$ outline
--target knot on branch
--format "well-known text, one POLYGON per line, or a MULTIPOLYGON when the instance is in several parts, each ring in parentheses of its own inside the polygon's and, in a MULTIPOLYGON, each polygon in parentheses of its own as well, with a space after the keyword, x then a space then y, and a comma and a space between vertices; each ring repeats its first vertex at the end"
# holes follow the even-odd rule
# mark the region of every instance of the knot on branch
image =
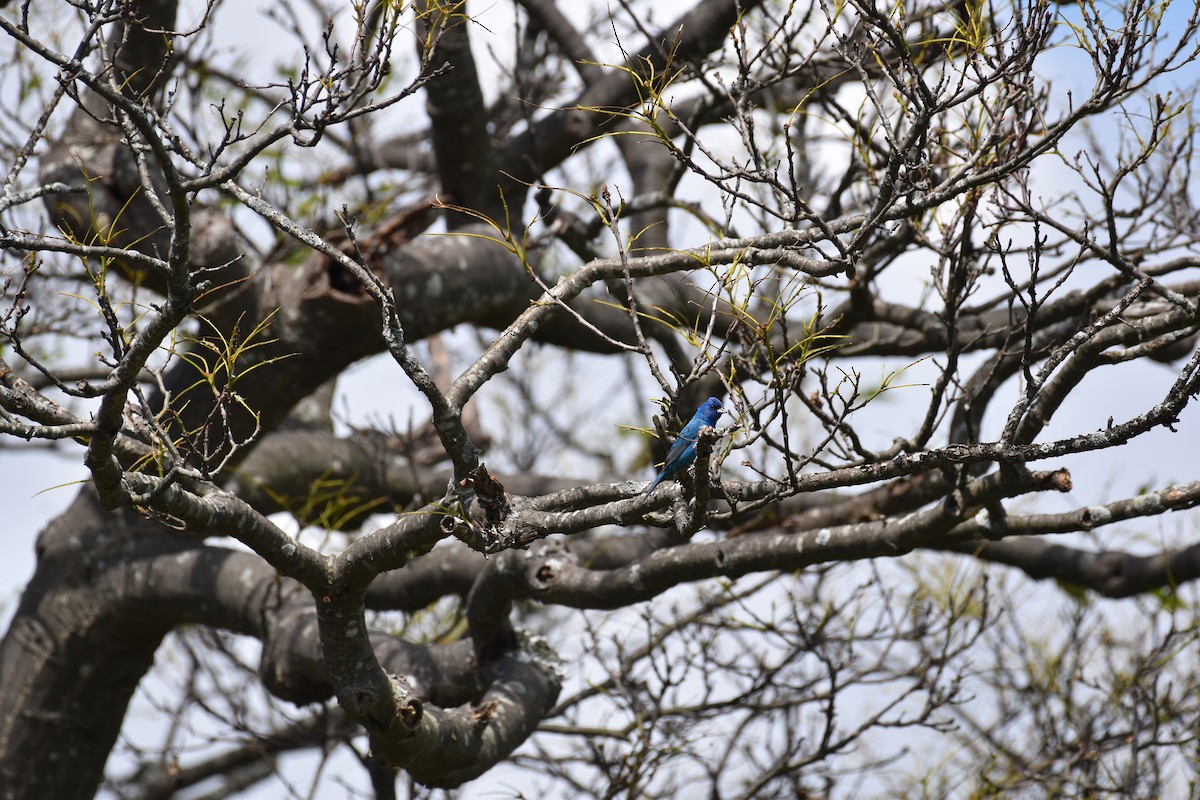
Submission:
MULTIPOLYGON (((395 716, 395 721, 408 731, 416 731, 424 714, 424 704, 416 697, 410 697, 399 703, 399 696, 395 716)), ((394 687, 397 682, 393 681, 394 687)))
POLYGON ((1070 473, 1067 469, 1063 468, 1055 471, 1035 473, 1039 489, 1056 491, 1065 493, 1072 490, 1073 484, 1070 473))
POLYGON ((483 512, 485 523, 489 529, 496 530, 505 522, 512 510, 506 498, 504 487, 500 482, 490 475, 485 465, 481 463, 477 468, 462 481, 462 485, 472 487, 476 497, 483 512))
POLYGON ((528 556, 524 577, 527 591, 534 597, 544 594, 552 588, 568 567, 576 566, 576 557, 565 543, 554 540, 544 542, 528 556))
POLYGON ((463 504, 464 513, 462 517, 448 515, 441 521, 441 530, 447 535, 454 535, 474 550, 487 554, 495 553, 507 549, 509 545, 502 534, 502 528, 512 513, 503 485, 490 475, 485 465, 481 464, 451 488, 463 504), (470 508, 474 501, 478 502, 479 513, 471 513, 470 508))

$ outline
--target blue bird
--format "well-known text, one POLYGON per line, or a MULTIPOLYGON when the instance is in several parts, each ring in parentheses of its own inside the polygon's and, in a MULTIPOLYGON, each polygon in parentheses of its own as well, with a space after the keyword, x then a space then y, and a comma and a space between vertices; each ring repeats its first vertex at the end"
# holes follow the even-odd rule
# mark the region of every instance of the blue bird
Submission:
POLYGON ((645 491, 643 495, 648 495, 660 482, 681 472, 691 465, 695 458, 699 431, 704 427, 714 427, 723 410, 720 399, 711 396, 701 405, 692 418, 680 432, 667 453, 662 470, 645 491))

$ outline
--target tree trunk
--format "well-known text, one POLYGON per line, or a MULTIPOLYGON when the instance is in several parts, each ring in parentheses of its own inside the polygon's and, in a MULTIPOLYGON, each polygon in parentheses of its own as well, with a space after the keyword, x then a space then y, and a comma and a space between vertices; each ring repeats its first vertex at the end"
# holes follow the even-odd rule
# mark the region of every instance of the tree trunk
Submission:
POLYGON ((0 646, 0 795, 5 800, 29 799, 82 800, 95 796, 108 755, 117 739, 129 700, 147 670, 168 627, 117 592, 116 575, 136 581, 138 560, 129 558, 131 550, 160 551, 168 542, 160 535, 148 534, 151 525, 128 511, 106 512, 89 489, 84 489, 66 511, 48 525, 38 538, 36 572, 23 594, 11 625, 0 646))

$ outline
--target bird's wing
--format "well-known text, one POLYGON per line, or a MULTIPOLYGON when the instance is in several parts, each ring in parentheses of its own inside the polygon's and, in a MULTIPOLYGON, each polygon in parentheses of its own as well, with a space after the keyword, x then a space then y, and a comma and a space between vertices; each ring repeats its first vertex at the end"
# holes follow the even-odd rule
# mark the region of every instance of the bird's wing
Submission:
POLYGON ((666 455, 664 465, 668 465, 679 458, 689 446, 694 446, 697 441, 700 428, 704 426, 704 420, 694 417, 680 432, 666 455))
POLYGON ((678 460, 688 446, 694 443, 685 438, 685 435, 682 431, 679 436, 673 443, 664 460, 664 469, 678 460))

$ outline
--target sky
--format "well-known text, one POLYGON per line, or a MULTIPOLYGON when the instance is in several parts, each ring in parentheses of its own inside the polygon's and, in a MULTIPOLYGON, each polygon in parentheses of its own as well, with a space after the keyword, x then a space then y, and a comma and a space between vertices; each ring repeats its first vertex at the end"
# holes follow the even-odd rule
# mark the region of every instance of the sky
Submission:
MULTIPOLYGON (((34 568, 33 544, 37 531, 72 500, 85 473, 77 449, 67 448, 65 453, 44 448, 10 449, 0 449, 0 507, 7 510, 5 559, 0 564, 0 627, 6 628, 13 602, 34 568)), ((1180 420, 1180 434, 1161 429, 1126 446, 1118 464, 1083 456, 1063 461, 1077 477, 1075 492, 1051 501, 1064 509, 1135 493, 1141 485, 1195 478, 1189 457, 1197 442, 1196 432, 1200 427, 1200 412, 1192 405, 1180 420)), ((1158 365, 1146 364, 1097 376, 1052 427, 1050 436, 1099 429, 1110 415, 1122 420, 1145 410, 1145 388, 1170 380, 1171 371, 1158 365)), ((381 357, 353 369, 341 382, 336 406, 345 423, 362 424, 376 418, 396 417, 405 420, 411 408, 420 408, 416 393, 406 387, 398 392, 399 371, 381 357)), ((217 19, 219 38, 263 63, 290 55, 287 37, 270 34, 272 24, 264 21, 264 10, 273 4, 264 0, 226 4, 217 19)), ((889 440, 897 420, 923 404, 932 364, 914 368, 908 380, 914 385, 864 413, 865 425, 884 441, 889 440)), ((475 47, 505 54, 511 51, 509 5, 498 1, 478 8, 481 23, 475 32, 475 47)), ((645 424, 631 417, 634 408, 611 408, 610 424, 645 424)), ((917 263, 897 272, 900 279, 919 283, 925 276, 917 263)), ((303 770, 312 767, 312 760, 290 759, 286 762, 300 786, 303 770)), ((1069 80, 1074 64, 1070 52, 1061 53, 1061 77, 1069 80)), ((663 19, 672 15, 671 4, 661 3, 655 8, 663 19)), ((492 776, 491 786, 503 785, 506 780, 503 769, 492 776)), ((320 797, 344 797, 346 791, 332 787, 320 797)), ((597 380, 595 392, 601 396, 607 389, 607 377, 597 380)), ((1170 516, 1161 521, 1163 537, 1174 520, 1170 516)), ((1180 75, 1180 85, 1187 85, 1195 74, 1180 75)), ((195 14, 204 4, 193 1, 187 4, 195 14)), ((603 374, 602 359, 596 359, 596 374, 603 374)), ((603 57, 615 57, 615 45, 603 57)), ((265 788, 263 797, 274 796, 265 788)), ((905 366, 899 361, 890 368, 905 366)))

